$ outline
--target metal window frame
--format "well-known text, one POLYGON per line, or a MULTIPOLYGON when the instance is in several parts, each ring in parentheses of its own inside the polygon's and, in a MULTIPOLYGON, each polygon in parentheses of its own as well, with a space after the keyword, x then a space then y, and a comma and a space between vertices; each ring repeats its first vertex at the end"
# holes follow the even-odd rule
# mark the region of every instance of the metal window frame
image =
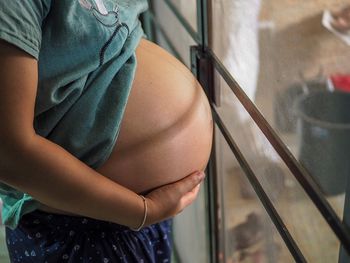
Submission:
MULTIPOLYGON (((250 99, 221 62, 210 47, 209 43, 210 39, 211 4, 211 0, 196 0, 197 6, 197 31, 195 31, 171 0, 163 0, 187 32, 198 45, 191 48, 191 69, 205 90, 211 106, 215 123, 217 125, 255 191, 294 259, 298 262, 306 262, 305 258, 296 244, 268 196, 235 142, 229 132, 216 110, 216 92, 213 81, 214 75, 214 69, 219 73, 270 143, 279 155, 290 171, 305 191, 337 237, 346 251, 350 254, 350 231, 342 222, 323 195, 319 187, 313 180, 310 175, 299 163, 250 99)), ((210 247, 211 263, 220 262, 219 255, 219 249, 223 241, 220 236, 218 226, 219 222, 218 213, 217 179, 216 166, 215 141, 214 141, 212 154, 207 169, 208 176, 207 189, 207 201, 209 205, 209 215, 210 247)), ((166 31, 153 14, 152 9, 144 14, 143 21, 149 26, 145 29, 147 36, 154 36, 153 32, 156 30, 160 32, 169 46, 174 55, 183 62, 183 60, 168 36, 166 31)), ((149 0, 150 8, 152 3, 149 0)))

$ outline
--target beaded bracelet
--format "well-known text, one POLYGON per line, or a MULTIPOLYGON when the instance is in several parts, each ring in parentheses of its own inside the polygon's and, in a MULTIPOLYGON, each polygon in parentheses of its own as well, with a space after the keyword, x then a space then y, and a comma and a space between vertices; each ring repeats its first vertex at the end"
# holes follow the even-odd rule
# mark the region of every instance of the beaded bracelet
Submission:
POLYGON ((146 199, 143 195, 138 195, 142 198, 144 205, 144 213, 142 221, 139 227, 135 228, 131 228, 130 226, 130 229, 134 231, 138 231, 142 228, 143 228, 144 225, 146 221, 147 216, 148 208, 147 204, 146 199))

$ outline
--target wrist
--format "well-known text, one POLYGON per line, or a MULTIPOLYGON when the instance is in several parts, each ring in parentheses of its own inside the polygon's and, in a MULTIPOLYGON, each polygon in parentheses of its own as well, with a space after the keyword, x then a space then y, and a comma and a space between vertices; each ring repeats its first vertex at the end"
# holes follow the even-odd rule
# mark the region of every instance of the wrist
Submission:
POLYGON ((142 199, 143 207, 142 219, 139 224, 135 227, 129 227, 130 229, 134 231, 138 231, 142 229, 145 225, 148 215, 148 204, 147 200, 143 195, 139 195, 140 198, 142 199))
POLYGON ((148 208, 146 221, 145 224, 146 226, 151 225, 158 222, 159 220, 156 219, 160 218, 155 215, 155 211, 157 210, 153 201, 151 198, 146 198, 148 208))

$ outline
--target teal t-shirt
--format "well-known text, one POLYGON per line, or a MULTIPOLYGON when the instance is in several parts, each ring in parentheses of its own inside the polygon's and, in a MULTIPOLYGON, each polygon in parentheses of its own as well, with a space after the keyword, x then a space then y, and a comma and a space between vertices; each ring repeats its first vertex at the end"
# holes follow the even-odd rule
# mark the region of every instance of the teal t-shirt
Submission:
MULTIPOLYGON (((35 109, 35 116, 34 125, 36 133, 61 146, 92 168, 98 168, 109 156, 115 143, 135 72, 136 65, 135 50, 143 33, 138 17, 140 13, 147 9, 147 0, 0 0, 0 38, 15 45, 30 54, 38 60, 39 77, 35 109)), ((39 203, 27 194, 18 191, 4 184, 0 184, 0 196, 3 201, 2 219, 4 224, 14 229, 22 215, 38 208, 39 203)), ((45 181, 45 173, 41 177, 45 181)))

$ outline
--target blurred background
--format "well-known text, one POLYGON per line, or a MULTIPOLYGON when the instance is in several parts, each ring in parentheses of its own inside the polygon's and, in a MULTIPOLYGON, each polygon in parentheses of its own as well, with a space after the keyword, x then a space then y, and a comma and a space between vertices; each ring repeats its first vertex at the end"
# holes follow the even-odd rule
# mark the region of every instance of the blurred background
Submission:
MULTIPOLYGON (((207 50, 216 56, 271 127, 273 132, 281 141, 287 152, 308 177, 316 194, 329 210, 337 223, 341 224, 348 238, 347 216, 343 217, 350 208, 346 204, 347 177, 350 173, 350 112, 350 62, 349 2, 340 0, 233 0, 191 1, 179 0, 165 1, 155 0, 150 2, 155 21, 163 30, 153 25, 151 39, 179 57, 189 68, 193 67, 189 47, 197 44, 196 34, 207 34, 207 50), (207 21, 207 28, 199 19, 203 2, 207 12, 203 21, 207 21), (186 19, 185 24, 175 16, 177 11, 186 19)), ((211 186, 190 209, 175 219, 175 231, 176 261, 181 262, 237 262, 293 262, 298 261, 280 234, 258 194, 254 190, 244 167, 240 165, 217 126, 216 128, 215 161, 215 186, 211 186), (207 195, 215 195, 215 227, 209 215, 210 206, 207 195), (215 256, 211 255, 213 239, 216 243, 215 256)), ((317 205, 287 166, 258 127, 259 116, 254 120, 234 94, 218 69, 214 67, 213 74, 214 80, 215 108, 276 212, 301 255, 300 262, 350 262, 347 253, 341 247, 341 241, 320 211, 317 205)))

